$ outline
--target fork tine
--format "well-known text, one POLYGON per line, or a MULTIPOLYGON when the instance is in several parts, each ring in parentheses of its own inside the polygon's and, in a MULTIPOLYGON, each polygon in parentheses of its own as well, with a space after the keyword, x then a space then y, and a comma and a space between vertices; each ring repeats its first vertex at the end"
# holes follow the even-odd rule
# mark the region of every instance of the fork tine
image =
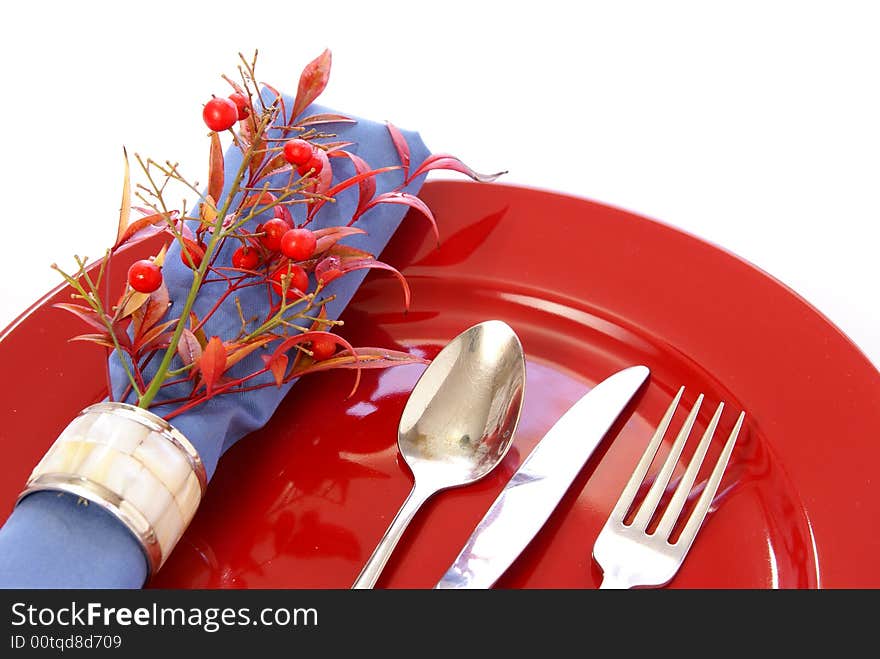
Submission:
POLYGON ((706 515, 719 486, 745 417, 745 413, 741 412, 733 429, 712 472, 710 477, 679 538, 675 544, 680 547, 683 554, 688 551, 706 515))
POLYGON ((700 394, 678 434, 662 467, 632 522, 633 527, 642 530, 646 529, 669 482, 670 478, 693 426, 704 396, 700 394))
POLYGON ((678 485, 654 533, 654 534, 667 540, 683 508, 707 452, 723 410, 724 405, 722 401, 718 406, 714 415, 705 431, 697 448, 689 463, 686 471, 678 485))
POLYGON ((682 386, 667 409, 654 434, 610 515, 608 519, 622 523, 661 443, 684 391, 686 387, 682 386))

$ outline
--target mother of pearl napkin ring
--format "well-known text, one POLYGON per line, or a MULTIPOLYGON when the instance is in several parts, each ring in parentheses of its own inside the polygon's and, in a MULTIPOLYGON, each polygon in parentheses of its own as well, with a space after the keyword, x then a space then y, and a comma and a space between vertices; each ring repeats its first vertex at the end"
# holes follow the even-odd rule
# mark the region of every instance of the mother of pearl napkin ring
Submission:
POLYGON ((17 502, 35 492, 48 490, 66 492, 99 505, 123 523, 139 541, 145 554, 151 575, 161 567, 193 517, 206 488, 207 478, 203 463, 194 447, 180 432, 163 419, 144 409, 118 402, 103 402, 88 407, 72 420, 33 470, 17 502))

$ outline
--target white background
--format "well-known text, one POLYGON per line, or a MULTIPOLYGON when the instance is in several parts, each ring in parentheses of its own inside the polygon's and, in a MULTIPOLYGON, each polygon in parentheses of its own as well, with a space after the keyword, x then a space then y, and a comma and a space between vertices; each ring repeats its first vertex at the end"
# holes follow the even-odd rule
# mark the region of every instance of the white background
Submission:
POLYGON ((0 328, 59 281, 48 266, 54 261, 71 268, 74 252, 96 258, 113 239, 122 179, 122 150, 181 161, 184 171, 203 179, 207 145, 200 107, 212 93, 228 93, 219 74, 235 72, 237 53, 261 49, 260 77, 293 91, 302 66, 327 46, 334 52, 332 80, 320 102, 340 110, 418 130, 432 150, 453 152, 480 171, 510 170, 505 182, 565 192, 626 208, 697 234, 753 262, 793 288, 850 335, 875 364, 880 364, 880 259, 880 26, 873 2, 609 2, 605 3, 351 2, 154 2, 17 2, 0 15, 2 157, 0 163, 2 254, 0 261, 0 328))

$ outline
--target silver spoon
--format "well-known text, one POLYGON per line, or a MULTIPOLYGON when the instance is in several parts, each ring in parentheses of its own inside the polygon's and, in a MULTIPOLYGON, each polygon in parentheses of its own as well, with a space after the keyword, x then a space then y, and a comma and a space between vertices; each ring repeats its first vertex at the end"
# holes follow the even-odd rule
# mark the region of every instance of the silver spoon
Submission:
POLYGON ((490 320, 476 325, 461 333, 441 350, 417 382, 403 411, 398 430, 398 445, 401 454, 414 476, 414 487, 351 588, 368 589, 373 587, 404 531, 422 504, 438 491, 473 483, 487 475, 505 456, 510 446, 520 416, 525 380, 525 359, 519 339, 510 327, 502 321, 490 320))

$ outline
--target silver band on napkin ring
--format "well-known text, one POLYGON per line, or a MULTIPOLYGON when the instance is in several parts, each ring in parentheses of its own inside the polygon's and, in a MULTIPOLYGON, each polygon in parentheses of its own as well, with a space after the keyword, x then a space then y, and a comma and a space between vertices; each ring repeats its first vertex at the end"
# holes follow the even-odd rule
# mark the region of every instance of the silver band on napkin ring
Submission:
POLYGON ((123 403, 104 402, 85 408, 62 432, 32 472, 17 502, 35 492, 49 490, 67 492, 97 504, 121 521, 141 543, 151 576, 162 566, 191 520, 205 492, 207 478, 204 466, 195 448, 180 432, 163 419, 144 409, 123 403))

